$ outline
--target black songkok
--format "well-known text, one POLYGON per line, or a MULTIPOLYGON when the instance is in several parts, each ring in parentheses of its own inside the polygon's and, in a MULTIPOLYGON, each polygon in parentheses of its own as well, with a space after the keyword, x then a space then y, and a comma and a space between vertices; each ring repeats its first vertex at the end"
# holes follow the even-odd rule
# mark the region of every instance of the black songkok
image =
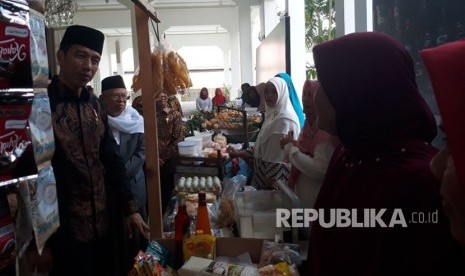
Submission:
POLYGON ((121 76, 119 75, 114 75, 116 76, 111 76, 106 78, 102 80, 101 85, 102 92, 104 92, 106 90, 118 88, 122 88, 126 89, 124 82, 121 76))
POLYGON ((60 49, 63 49, 64 45, 78 44, 88 48, 102 54, 103 45, 104 41, 104 34, 98 30, 85 26, 78 25, 74 25, 67 28, 63 37, 60 44, 60 49))

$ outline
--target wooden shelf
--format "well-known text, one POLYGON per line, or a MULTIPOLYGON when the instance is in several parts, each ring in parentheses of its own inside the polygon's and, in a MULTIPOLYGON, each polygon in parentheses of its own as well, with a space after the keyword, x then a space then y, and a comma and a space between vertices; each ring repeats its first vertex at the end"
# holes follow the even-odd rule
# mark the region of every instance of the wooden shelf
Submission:
POLYGON ((201 157, 193 157, 179 156, 175 159, 176 169, 176 173, 181 173, 186 174, 190 173, 195 174, 216 175, 222 180, 224 175, 223 171, 224 165, 228 162, 229 158, 223 158, 221 155, 221 151, 217 149, 217 157, 216 159, 201 157), (198 164, 195 162, 202 162, 198 164))

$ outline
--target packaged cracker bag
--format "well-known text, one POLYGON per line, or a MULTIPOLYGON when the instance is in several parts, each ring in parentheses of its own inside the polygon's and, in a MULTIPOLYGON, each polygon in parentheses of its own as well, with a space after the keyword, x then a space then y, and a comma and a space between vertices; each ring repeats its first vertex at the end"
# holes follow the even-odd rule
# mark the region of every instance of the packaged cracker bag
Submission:
POLYGON ((32 88, 32 81, 30 51, 29 8, 25 0, 1 0, 0 5, 0 89, 17 88, 32 88))
POLYGON ((215 255, 215 244, 216 238, 211 235, 195 235, 188 238, 184 241, 183 251, 184 257, 184 261, 188 260, 192 256, 210 259, 214 259, 215 255))

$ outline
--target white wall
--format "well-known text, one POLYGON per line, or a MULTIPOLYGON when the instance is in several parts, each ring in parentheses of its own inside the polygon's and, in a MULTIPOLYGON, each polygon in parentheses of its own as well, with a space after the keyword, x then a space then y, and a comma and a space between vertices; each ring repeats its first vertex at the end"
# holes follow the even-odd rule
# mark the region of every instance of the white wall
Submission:
POLYGON ((221 34, 181 35, 167 35, 166 38, 170 45, 179 52, 186 62, 187 65, 190 70, 203 69, 222 69, 223 73, 213 73, 210 78, 206 73, 206 77, 198 78, 194 77, 197 73, 190 72, 193 83, 192 89, 199 89, 203 87, 213 88, 218 87, 223 87, 223 84, 231 85, 230 57, 229 59, 230 43, 229 34, 225 33, 219 33, 221 34), (204 52, 206 48, 211 49, 211 52, 204 52))
MULTIPOLYGON (((129 10, 114 10, 110 11, 88 11, 75 13, 74 24, 89 26, 97 29, 118 28, 122 28, 130 26, 131 18, 129 10)), ((91 84, 94 88, 96 93, 100 95, 100 81, 104 78, 112 75, 110 64, 110 56, 115 53, 115 46, 114 40, 117 38, 110 37, 106 37, 102 54, 102 58, 100 62, 99 70, 95 76, 91 84)), ((133 47, 132 46, 131 37, 121 38, 121 52, 133 47)), ((131 85, 125 79, 125 84, 129 90, 131 85)))
MULTIPOLYGON (((241 72, 241 53, 239 33, 239 12, 238 7, 224 7, 220 8, 184 9, 180 8, 176 9, 159 9, 158 13, 161 23, 159 24, 160 36, 166 30, 173 26, 213 25, 220 25, 228 31, 227 38, 223 36, 216 42, 218 46, 224 50, 225 56, 224 55, 225 65, 229 64, 231 69, 230 73, 230 77, 225 76, 225 81, 229 81, 228 85, 232 86, 231 93, 231 97, 236 97, 238 89, 244 77, 244 72, 241 72), (224 45, 225 41, 228 43, 226 47, 224 45)), ((187 44, 182 41, 175 42, 178 49, 183 45, 189 45, 194 40, 198 41, 195 43, 201 44, 204 39, 209 40, 208 36, 201 34, 196 34, 187 39, 187 44)), ((253 68, 249 67, 249 71, 250 79, 253 75, 253 68)), ((187 38, 187 36, 182 37, 187 38)))

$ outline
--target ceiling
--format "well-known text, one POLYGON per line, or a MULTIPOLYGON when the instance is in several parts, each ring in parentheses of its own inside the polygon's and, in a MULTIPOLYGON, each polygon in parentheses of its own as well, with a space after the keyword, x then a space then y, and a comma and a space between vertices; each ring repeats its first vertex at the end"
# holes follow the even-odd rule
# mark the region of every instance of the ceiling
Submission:
MULTIPOLYGON (((225 7, 236 6, 235 1, 229 0, 149 0, 147 1, 156 8, 192 8, 215 7, 225 7)), ((124 2, 126 1, 112 0, 74 0, 78 5, 78 9, 81 10, 109 9, 123 9, 126 7, 119 2, 124 2)), ((128 0, 127 2, 132 2, 128 0)))
MULTIPOLYGON (((226 7, 237 6, 236 2, 231 0, 148 0, 156 9, 191 8, 197 8, 226 7)), ((74 0, 78 5, 78 12, 102 10, 114 10, 127 9, 127 7, 120 2, 127 2, 131 3, 131 0, 74 0)), ((196 26, 174 26, 168 30, 168 33, 178 34, 197 33, 221 33, 225 31, 221 26, 215 25, 200 25, 196 26)), ((100 30, 108 36, 112 36, 131 35, 131 28, 108 28, 100 30)))

